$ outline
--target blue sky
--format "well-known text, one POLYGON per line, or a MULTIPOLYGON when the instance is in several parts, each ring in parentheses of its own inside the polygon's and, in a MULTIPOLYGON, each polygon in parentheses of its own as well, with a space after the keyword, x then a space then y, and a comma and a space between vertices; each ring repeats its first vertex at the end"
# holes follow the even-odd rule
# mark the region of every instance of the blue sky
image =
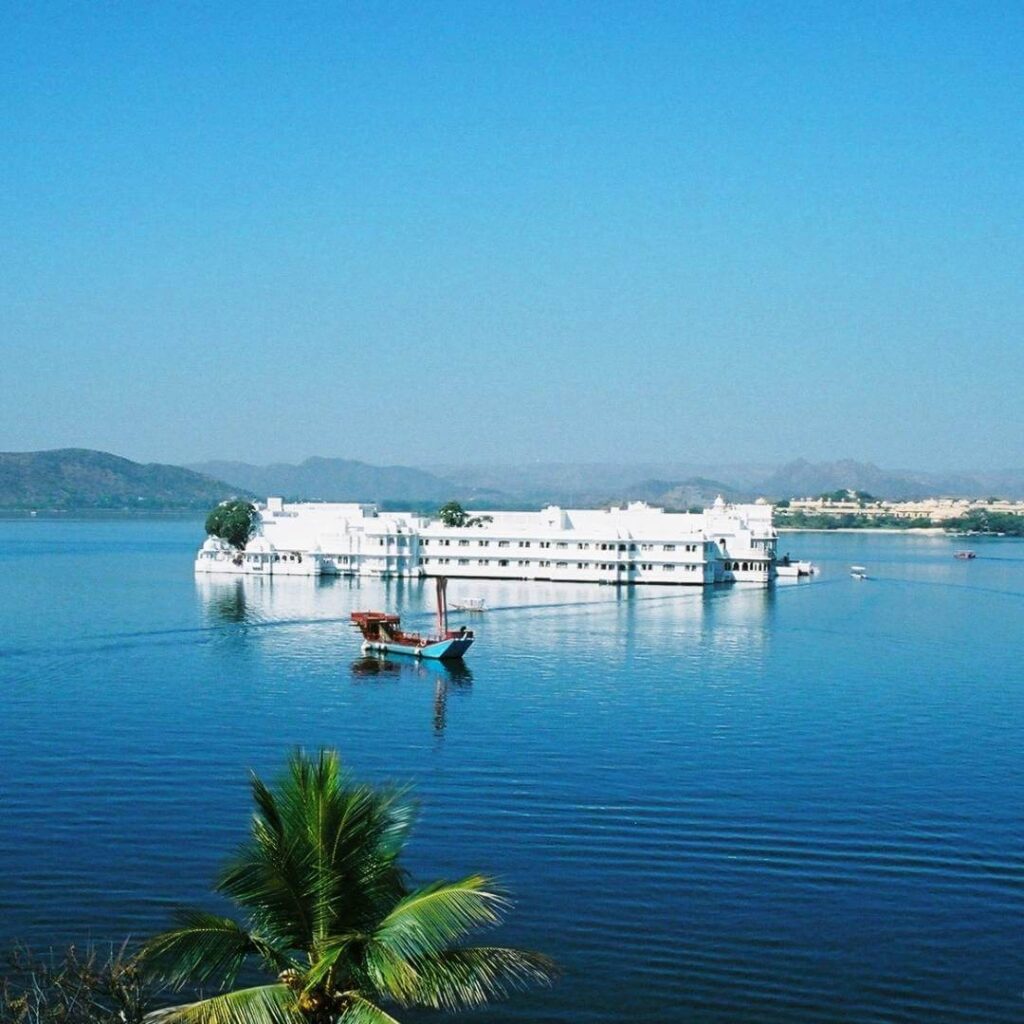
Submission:
POLYGON ((147 460, 292 460, 319 453, 382 461, 765 461, 852 456, 892 466, 991 468, 1023 464, 1024 8, 1017 4, 588 4, 467 2, 422 4, 33 4, 0 6, 0 342, 3 346, 0 450, 92 446, 147 460))

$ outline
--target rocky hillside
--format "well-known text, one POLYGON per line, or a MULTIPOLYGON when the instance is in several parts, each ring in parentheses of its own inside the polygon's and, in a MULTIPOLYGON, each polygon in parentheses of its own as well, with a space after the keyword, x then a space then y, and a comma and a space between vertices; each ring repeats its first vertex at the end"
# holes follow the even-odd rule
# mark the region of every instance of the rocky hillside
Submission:
POLYGON ((99 509, 119 510, 132 509, 204 509, 229 496, 243 494, 243 490, 203 474, 172 465, 138 463, 104 452, 85 449, 60 449, 48 451, 0 453, 0 508, 52 510, 99 509))

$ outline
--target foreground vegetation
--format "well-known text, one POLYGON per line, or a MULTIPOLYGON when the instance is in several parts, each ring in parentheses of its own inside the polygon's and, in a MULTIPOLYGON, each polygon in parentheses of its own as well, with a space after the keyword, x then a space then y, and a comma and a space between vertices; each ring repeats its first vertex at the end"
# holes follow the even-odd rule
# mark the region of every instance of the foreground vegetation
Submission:
POLYGON ((253 776, 252 791, 256 806, 249 839, 215 886, 247 915, 244 923, 196 909, 181 913, 177 926, 147 941, 138 959, 145 975, 175 990, 211 986, 221 993, 160 1012, 161 1024, 395 1024, 390 1009, 418 1007, 454 1011, 479 1006, 513 991, 554 979, 555 964, 540 954, 502 947, 460 945, 470 932, 498 924, 510 904, 490 879, 479 874, 411 889, 400 859, 414 816, 403 792, 356 784, 342 772, 337 754, 325 751, 313 759, 297 752, 275 790, 253 776), (233 988, 243 969, 271 975, 265 984, 233 988))
POLYGON ((398 1024, 393 1014, 406 1007, 456 1011, 479 1006, 532 985, 550 983, 558 972, 553 962, 541 954, 506 947, 462 945, 469 933, 499 924, 510 902, 490 878, 480 875, 413 888, 400 861, 414 815, 405 792, 355 783, 342 770, 337 753, 325 751, 313 758, 297 752, 274 789, 253 776, 251 785, 256 807, 248 840, 220 876, 215 888, 244 912, 244 922, 200 910, 181 911, 176 926, 148 940, 134 957, 121 948, 104 957, 90 951, 40 957, 18 948, 0 977, 0 1021, 4 1024, 286 1024, 398 1024))
POLYGON ((156 994, 124 947, 101 954, 95 948, 79 949, 72 947, 60 955, 51 952, 44 955, 17 946, 9 955, 0 978, 0 1020, 6 1024, 140 1024, 154 1004, 156 994))

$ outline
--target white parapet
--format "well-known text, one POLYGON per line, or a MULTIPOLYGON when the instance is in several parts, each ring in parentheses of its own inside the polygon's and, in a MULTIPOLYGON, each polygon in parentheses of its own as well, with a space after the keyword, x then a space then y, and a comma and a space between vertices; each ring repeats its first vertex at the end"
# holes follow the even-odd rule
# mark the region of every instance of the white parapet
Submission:
POLYGON ((288 503, 273 497, 259 508, 258 534, 241 554, 219 540, 208 539, 196 557, 196 572, 265 575, 318 575, 322 573, 389 577, 436 576, 573 581, 618 584, 705 585, 718 582, 768 582, 774 575, 776 532, 772 523, 772 507, 766 503, 731 505, 720 499, 702 513, 673 513, 638 502, 608 509, 564 509, 555 505, 529 512, 499 511, 473 514, 474 526, 452 527, 412 512, 382 513, 374 505, 347 503, 288 503))

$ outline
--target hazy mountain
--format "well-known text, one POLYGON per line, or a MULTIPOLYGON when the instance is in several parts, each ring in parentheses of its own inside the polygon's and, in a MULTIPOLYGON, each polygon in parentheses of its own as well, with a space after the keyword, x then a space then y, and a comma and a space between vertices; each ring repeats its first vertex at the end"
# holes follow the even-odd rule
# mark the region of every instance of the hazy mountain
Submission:
POLYGON ((240 492, 239 488, 182 467, 159 464, 141 464, 108 453, 85 449, 60 449, 48 451, 0 453, 0 507, 23 509, 203 509, 240 492))
POLYGON ((798 460, 778 468, 746 464, 723 465, 709 470, 678 462, 659 465, 591 464, 548 464, 444 467, 444 472, 400 466, 376 466, 347 459, 311 458, 302 463, 259 466, 237 462, 208 462, 188 467, 138 463, 107 453, 84 449, 63 449, 43 452, 0 453, 0 508, 81 509, 205 508, 232 494, 262 497, 277 494, 291 499, 369 501, 430 507, 453 498, 474 507, 536 507, 549 502, 578 507, 639 500, 673 509, 707 505, 721 492, 730 501, 749 501, 761 495, 777 499, 813 495, 844 488, 866 491, 880 497, 981 496, 1024 497, 1024 470, 944 474, 885 469, 852 460, 822 463, 798 460))
POLYGON ((392 501, 423 502, 442 502, 454 498, 464 501, 488 501, 500 497, 492 491, 451 481, 428 471, 404 466, 378 466, 347 459, 312 457, 299 464, 282 463, 260 466, 237 462, 209 462, 191 465, 190 469, 221 478, 262 496, 276 495, 295 500, 387 502, 392 501))
POLYGON ((755 491, 757 482, 773 471, 774 466, 759 464, 727 464, 711 465, 703 463, 666 462, 662 463, 540 463, 503 465, 497 464, 444 464, 427 467, 433 472, 472 487, 499 491, 536 502, 554 501, 578 506, 591 502, 601 502, 627 494, 641 482, 665 481, 670 489, 682 482, 704 479, 729 481, 728 490, 749 493, 755 491))
POLYGON ((722 495, 727 501, 746 502, 755 500, 757 495, 737 488, 730 484, 718 480, 701 477, 697 477, 677 482, 661 480, 647 480, 633 485, 626 490, 626 500, 641 500, 657 506, 676 511, 683 511, 693 508, 710 506, 718 495, 722 495))
POLYGON ((779 468, 762 481, 759 488, 766 496, 776 499, 811 496, 843 488, 865 491, 878 497, 893 499, 915 499, 938 496, 957 497, 973 497, 996 495, 1010 498, 1024 496, 1024 472, 1012 470, 1000 472, 966 473, 938 473, 909 470, 884 470, 871 463, 863 463, 848 459, 818 464, 799 459, 779 468))

